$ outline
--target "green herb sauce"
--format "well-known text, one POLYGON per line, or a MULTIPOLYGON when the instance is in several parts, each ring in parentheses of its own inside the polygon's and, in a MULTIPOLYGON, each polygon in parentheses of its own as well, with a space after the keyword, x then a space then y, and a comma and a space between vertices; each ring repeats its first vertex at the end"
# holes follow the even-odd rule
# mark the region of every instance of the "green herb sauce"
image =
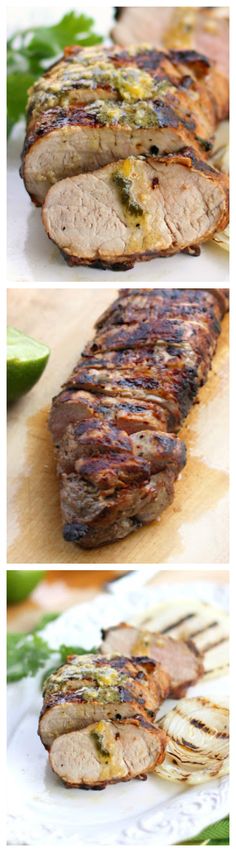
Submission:
POLYGON ((115 172, 112 176, 112 180, 118 188, 120 197, 122 202, 130 214, 136 217, 139 217, 143 215, 143 210, 139 203, 134 200, 131 193, 132 185, 132 180, 129 179, 123 176, 118 172, 115 172))

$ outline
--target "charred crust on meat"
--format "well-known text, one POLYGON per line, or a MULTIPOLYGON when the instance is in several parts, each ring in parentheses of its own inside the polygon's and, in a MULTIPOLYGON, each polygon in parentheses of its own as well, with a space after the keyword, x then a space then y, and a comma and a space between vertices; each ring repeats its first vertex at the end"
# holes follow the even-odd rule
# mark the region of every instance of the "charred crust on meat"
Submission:
POLYGON ((170 50, 169 54, 171 61, 175 64, 180 62, 188 65, 193 68, 198 77, 206 76, 213 63, 204 55, 193 50, 170 50))
MULTIPOLYGON (((156 70, 156 68, 160 63, 164 59, 166 59, 166 52, 153 49, 141 50, 139 49, 136 54, 135 59, 137 66, 142 69, 147 70, 156 70)), ((123 50, 118 53, 118 60, 125 64, 131 61, 130 53, 126 50, 123 50)), ((115 63, 117 60, 115 57, 115 63)))
POLYGON ((89 530, 89 526, 76 523, 69 523, 64 525, 63 532, 63 536, 65 541, 74 542, 80 542, 88 534, 89 530))
POLYGON ((199 257, 201 253, 201 247, 197 245, 192 245, 194 246, 189 246, 184 249, 183 249, 181 253, 194 257, 199 257))
POLYGON ((180 82, 180 86, 184 89, 190 89, 194 82, 193 78, 189 75, 185 75, 181 78, 180 82))

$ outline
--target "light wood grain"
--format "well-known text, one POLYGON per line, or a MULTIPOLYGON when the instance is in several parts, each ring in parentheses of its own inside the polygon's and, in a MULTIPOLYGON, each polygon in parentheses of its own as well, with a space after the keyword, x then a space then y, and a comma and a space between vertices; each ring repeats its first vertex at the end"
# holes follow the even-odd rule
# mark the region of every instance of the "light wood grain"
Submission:
POLYGON ((58 484, 56 478, 52 443, 47 428, 47 416, 51 397, 56 394, 74 365, 84 344, 92 335, 93 322, 117 294, 113 289, 67 289, 13 290, 8 291, 10 323, 50 345, 52 352, 46 371, 40 381, 29 394, 10 409, 8 420, 8 444, 9 550, 8 559, 11 564, 131 564, 160 563, 184 564, 189 563, 226 563, 228 559, 228 474, 227 470, 228 452, 228 317, 224 319, 217 350, 208 382, 199 394, 200 404, 193 407, 181 432, 187 445, 188 463, 176 485, 174 502, 161 517, 160 522, 154 522, 120 542, 86 552, 62 539, 58 484))

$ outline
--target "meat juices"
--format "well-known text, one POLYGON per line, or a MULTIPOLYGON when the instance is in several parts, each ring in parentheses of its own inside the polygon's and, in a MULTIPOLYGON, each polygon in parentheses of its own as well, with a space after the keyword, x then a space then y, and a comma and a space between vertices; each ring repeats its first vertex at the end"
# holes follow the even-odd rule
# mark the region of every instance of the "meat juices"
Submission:
POLYGON ((228 116, 228 81, 205 56, 191 50, 165 52, 152 48, 136 47, 125 49, 100 47, 82 48, 72 46, 65 49, 64 58, 47 70, 31 89, 29 98, 27 131, 22 158, 22 175, 27 190, 36 204, 42 204, 50 186, 63 178, 91 171, 120 159, 143 155, 147 156, 175 153, 187 146, 192 148, 198 157, 206 156, 211 146, 213 135, 219 121, 228 116))
POLYGON ((127 269, 133 267, 135 261, 150 260, 157 256, 169 256, 191 247, 191 252, 197 251, 200 244, 228 225, 229 217, 228 178, 195 157, 192 149, 183 149, 182 153, 163 157, 142 159, 131 157, 106 166, 96 171, 59 181, 48 192, 43 206, 42 219, 47 234, 60 249, 66 261, 71 265, 84 265, 118 269, 127 269))
POLYGON ((174 484, 186 461, 185 446, 175 435, 191 406, 196 400, 199 388, 206 380, 220 331, 220 322, 228 308, 228 290, 163 289, 139 290, 122 290, 118 298, 98 321, 95 337, 85 348, 77 365, 59 395, 54 399, 49 420, 49 425, 56 445, 57 461, 65 539, 86 548, 94 547, 123 538, 151 520, 156 519, 174 498, 174 484))

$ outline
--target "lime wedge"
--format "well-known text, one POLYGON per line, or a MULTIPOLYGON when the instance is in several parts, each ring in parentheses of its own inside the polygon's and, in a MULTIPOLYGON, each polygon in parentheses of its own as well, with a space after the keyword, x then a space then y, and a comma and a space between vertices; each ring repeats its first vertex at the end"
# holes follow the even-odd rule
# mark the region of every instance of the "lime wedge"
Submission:
POLYGON ((8 327, 7 332, 7 394, 8 402, 12 402, 17 400, 21 396, 29 391, 39 379, 48 361, 50 350, 47 346, 27 336, 23 333, 12 327, 8 327))

